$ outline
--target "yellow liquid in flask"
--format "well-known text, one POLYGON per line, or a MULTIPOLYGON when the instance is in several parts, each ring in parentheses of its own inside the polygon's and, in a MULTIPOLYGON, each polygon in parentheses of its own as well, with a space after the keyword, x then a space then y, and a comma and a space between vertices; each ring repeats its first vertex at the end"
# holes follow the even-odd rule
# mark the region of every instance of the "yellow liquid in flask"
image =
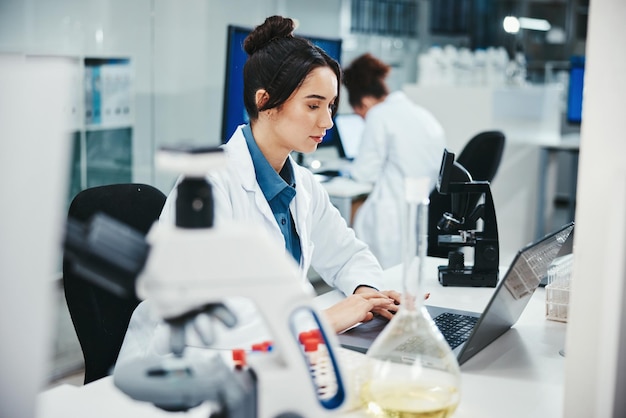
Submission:
POLYGON ((459 404, 459 393, 455 387, 426 387, 416 383, 398 382, 382 382, 368 382, 363 386, 361 394, 364 405, 370 415, 383 418, 444 418, 451 417, 459 404))

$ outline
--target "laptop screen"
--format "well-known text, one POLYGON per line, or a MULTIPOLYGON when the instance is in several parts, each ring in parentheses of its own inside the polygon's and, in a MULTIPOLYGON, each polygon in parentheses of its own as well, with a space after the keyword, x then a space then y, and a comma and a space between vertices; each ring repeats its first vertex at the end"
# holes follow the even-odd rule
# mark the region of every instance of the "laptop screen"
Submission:
POLYGON ((519 318, 533 294, 546 274, 550 264, 555 258, 573 230, 575 226, 571 223, 525 247, 518 252, 491 300, 480 319, 459 358, 459 362, 462 363, 482 349, 500 335, 508 330, 519 318))
POLYGON ((357 156, 364 128, 364 120, 359 115, 353 114, 340 114, 336 116, 334 120, 341 145, 343 147, 345 158, 352 160, 357 156))

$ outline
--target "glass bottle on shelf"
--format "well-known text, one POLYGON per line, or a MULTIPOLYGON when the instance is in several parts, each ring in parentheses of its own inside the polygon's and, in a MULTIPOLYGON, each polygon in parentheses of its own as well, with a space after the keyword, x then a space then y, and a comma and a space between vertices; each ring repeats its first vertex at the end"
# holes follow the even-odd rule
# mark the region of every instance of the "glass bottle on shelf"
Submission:
POLYGON ((444 418, 453 415, 460 400, 460 371, 457 359, 430 316, 423 302, 424 294, 421 288, 427 244, 429 193, 430 183, 428 179, 405 179, 405 195, 407 203, 404 243, 403 289, 402 302, 396 314, 367 351, 371 366, 371 375, 361 389, 361 396, 364 406, 370 415, 389 418, 407 418, 412 417, 444 418))

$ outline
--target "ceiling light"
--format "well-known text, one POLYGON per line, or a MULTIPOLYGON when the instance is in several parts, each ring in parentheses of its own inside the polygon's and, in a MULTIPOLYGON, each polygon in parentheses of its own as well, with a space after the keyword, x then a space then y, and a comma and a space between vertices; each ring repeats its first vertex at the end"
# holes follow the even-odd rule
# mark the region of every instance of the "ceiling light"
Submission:
POLYGON ((508 33, 514 34, 519 32, 520 28, 520 22, 516 17, 512 16, 506 16, 503 21, 503 26, 504 30, 508 33))
POLYGON ((547 20, 543 19, 539 19, 523 17, 519 17, 519 22, 520 28, 530 30, 545 31, 549 31, 551 28, 551 24, 547 20))

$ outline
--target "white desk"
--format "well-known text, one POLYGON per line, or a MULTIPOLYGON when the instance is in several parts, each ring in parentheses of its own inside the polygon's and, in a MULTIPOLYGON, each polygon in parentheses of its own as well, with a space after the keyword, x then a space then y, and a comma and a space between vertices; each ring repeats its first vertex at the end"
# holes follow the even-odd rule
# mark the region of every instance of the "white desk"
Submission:
POLYGON ((372 190, 373 186, 368 183, 360 183, 345 177, 336 177, 322 183, 322 184, 328 193, 332 204, 337 207, 341 214, 349 225, 351 225, 352 211, 352 206, 354 201, 361 198, 365 198, 372 190))
POLYGON ((209 418, 210 410, 209 405, 202 405, 186 413, 169 413, 149 403, 135 401, 120 391, 114 386, 112 377, 109 376, 80 387, 65 384, 41 393, 37 400, 37 413, 36 418, 110 418, 114 417, 135 418, 209 418))
POLYGON ((373 184, 358 182, 349 178, 351 161, 339 157, 339 155, 331 152, 327 149, 319 149, 311 156, 306 157, 307 161, 303 161, 302 164, 307 167, 314 173, 322 173, 326 171, 336 171, 342 173, 342 176, 330 177, 320 176, 321 183, 328 193, 332 204, 338 209, 349 226, 351 226, 352 215, 353 211, 353 202, 363 199, 373 190, 373 184))
MULTIPOLYGON (((516 418, 539 417, 560 417, 562 412, 564 366, 565 358, 558 354, 565 344, 566 324, 545 320, 545 291, 540 287, 533 296, 520 319, 513 328, 461 366, 462 373, 461 402, 454 418, 474 417, 499 417, 516 418)), ((481 312, 493 294, 494 288, 477 288, 443 287, 436 280, 436 265, 445 264, 445 259, 429 258, 427 269, 430 273, 423 285, 424 291, 432 293, 427 304, 481 312)), ((385 272, 391 288, 399 288, 401 280, 401 266, 397 266, 385 272)), ((330 292, 317 298, 322 307, 333 303, 339 295, 330 292)), ((353 418, 368 416, 361 411, 344 415, 353 418)), ((506 268, 500 268, 500 274, 506 273, 506 268)))
MULTIPOLYGON (((564 344, 566 324, 545 320, 545 294, 543 289, 538 289, 517 324, 509 331, 468 361, 462 367, 462 399, 454 418, 499 417, 515 418, 540 417, 560 417, 562 413, 564 360, 558 353, 564 344)), ((84 417, 97 418, 108 418, 112 416, 145 417, 175 417, 184 415, 166 413, 151 405, 131 400, 113 386, 112 378, 108 377, 81 387, 61 386, 41 393, 38 398, 38 418, 84 417)), ((442 263, 443 259, 429 259, 428 274, 423 289, 431 293, 429 304, 479 311, 484 308, 494 290, 493 288, 460 288, 440 286, 436 279, 436 266, 442 263)), ((401 280, 401 267, 397 266, 385 272, 390 288, 399 288, 401 280)), ((321 309, 340 297, 335 291, 316 298, 316 302, 321 309)), ((207 417, 207 410, 201 406, 185 414, 185 418, 207 417)), ((366 417, 362 410, 346 413, 337 413, 338 417, 366 417)))

